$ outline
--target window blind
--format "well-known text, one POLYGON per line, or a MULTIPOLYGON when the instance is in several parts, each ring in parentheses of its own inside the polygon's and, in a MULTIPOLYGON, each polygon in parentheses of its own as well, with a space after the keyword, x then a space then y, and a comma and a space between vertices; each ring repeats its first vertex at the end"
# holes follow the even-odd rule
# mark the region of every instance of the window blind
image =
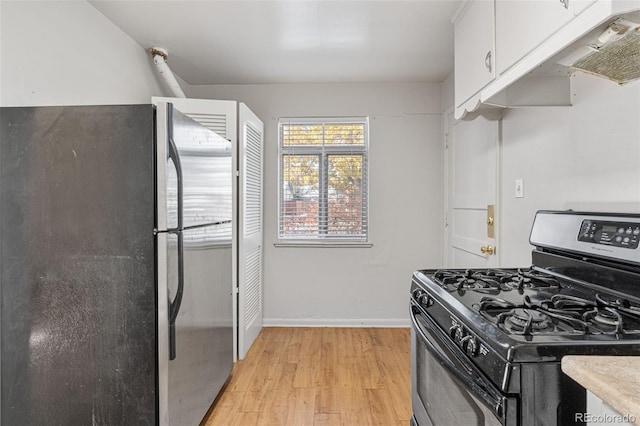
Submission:
POLYGON ((279 240, 345 240, 366 241, 368 229, 368 183, 367 179, 368 133, 368 120, 364 118, 287 118, 279 120, 280 160, 279 240))

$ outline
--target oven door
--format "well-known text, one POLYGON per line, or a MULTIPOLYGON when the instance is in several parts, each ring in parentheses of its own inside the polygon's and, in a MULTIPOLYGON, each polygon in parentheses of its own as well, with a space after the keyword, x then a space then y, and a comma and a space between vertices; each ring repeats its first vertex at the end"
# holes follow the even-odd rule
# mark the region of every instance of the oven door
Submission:
POLYGON ((454 344, 424 312, 412 303, 411 309, 412 327, 412 404, 414 415, 413 422, 418 426, 454 426, 465 425, 472 426, 517 425, 518 419, 516 398, 506 396, 486 378, 466 356, 458 346, 454 344))

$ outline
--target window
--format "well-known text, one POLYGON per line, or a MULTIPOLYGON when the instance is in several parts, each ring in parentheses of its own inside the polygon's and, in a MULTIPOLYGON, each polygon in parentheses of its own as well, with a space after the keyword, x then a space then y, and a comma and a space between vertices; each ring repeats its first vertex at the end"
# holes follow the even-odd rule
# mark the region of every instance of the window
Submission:
POLYGON ((330 242, 345 241, 366 242, 368 226, 367 178, 368 124, 367 118, 286 118, 279 121, 280 198, 279 205, 279 240, 309 240, 317 242, 330 242))

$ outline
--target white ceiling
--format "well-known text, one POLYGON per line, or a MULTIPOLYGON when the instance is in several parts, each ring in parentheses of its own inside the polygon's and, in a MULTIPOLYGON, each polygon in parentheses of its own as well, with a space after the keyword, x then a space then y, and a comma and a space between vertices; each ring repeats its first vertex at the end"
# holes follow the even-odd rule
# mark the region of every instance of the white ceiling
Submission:
POLYGON ((189 84, 313 83, 332 82, 441 82, 453 68, 453 29, 450 21, 462 0, 376 1, 319 0, 257 1, 238 0, 232 1, 136 1, 90 0, 91 4, 144 48, 155 46, 167 49, 169 53, 168 63, 174 72, 189 84))

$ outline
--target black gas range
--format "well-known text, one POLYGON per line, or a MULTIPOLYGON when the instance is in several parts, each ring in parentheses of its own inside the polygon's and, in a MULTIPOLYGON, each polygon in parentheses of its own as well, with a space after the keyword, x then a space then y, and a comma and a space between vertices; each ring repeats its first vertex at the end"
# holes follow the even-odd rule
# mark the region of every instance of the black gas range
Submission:
POLYGON ((536 214, 530 238, 533 246, 532 265, 526 268, 421 270, 414 273, 411 287, 413 423, 419 426, 476 425, 551 426, 580 424, 586 409, 585 390, 561 372, 560 363, 563 356, 573 354, 616 355, 640 355, 640 215, 541 211, 536 214))

